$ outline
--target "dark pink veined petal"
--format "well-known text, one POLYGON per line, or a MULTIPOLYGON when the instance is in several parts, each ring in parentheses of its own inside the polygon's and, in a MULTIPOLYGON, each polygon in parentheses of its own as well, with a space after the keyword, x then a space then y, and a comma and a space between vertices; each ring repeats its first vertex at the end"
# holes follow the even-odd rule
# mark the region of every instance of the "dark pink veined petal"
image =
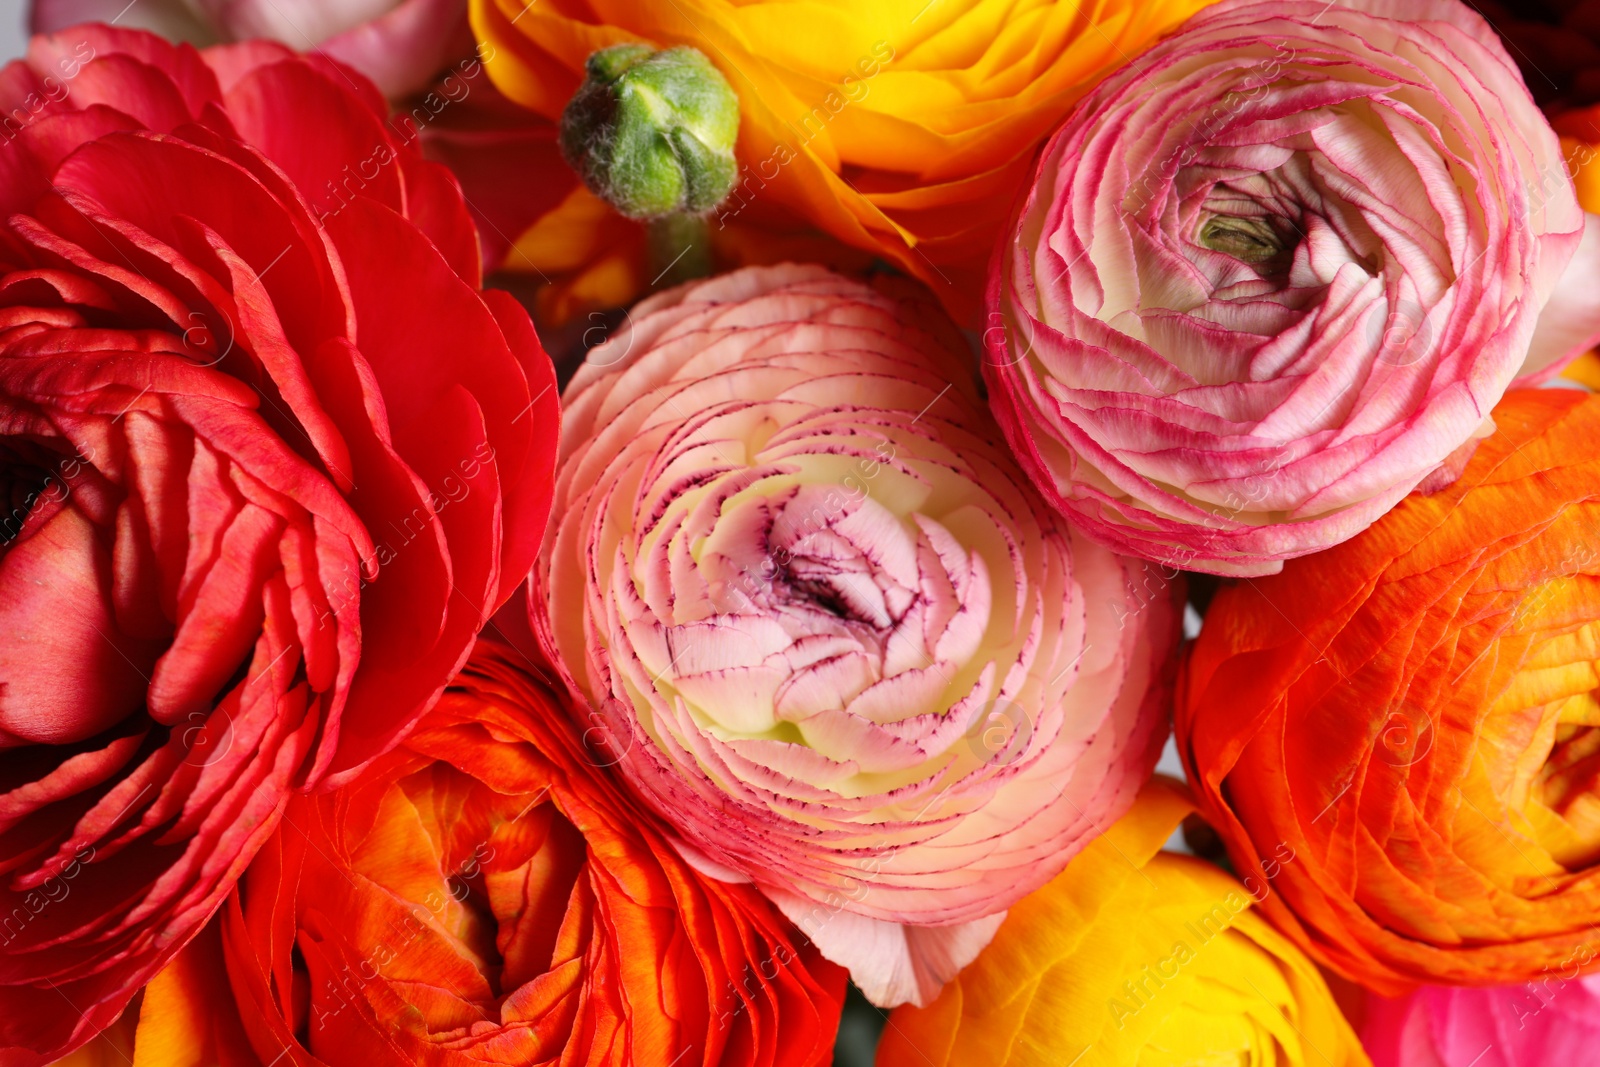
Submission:
POLYGON ((1558 143, 1492 28, 1473 10, 1444 0, 1321 5, 1305 0, 1222 0, 1105 80, 1076 107, 1046 146, 989 277, 984 367, 992 404, 1009 442, 1057 509, 1108 547, 1188 569, 1258 575, 1356 534, 1417 487, 1438 485, 1509 386, 1543 378, 1600 335, 1600 305, 1583 286, 1560 287, 1562 272, 1591 273, 1583 220, 1558 143))

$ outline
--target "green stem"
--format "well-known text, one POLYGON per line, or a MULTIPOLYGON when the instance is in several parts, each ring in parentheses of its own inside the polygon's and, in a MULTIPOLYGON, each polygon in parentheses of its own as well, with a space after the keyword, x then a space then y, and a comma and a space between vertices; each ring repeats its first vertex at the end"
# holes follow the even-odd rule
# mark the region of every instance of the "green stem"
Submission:
POLYGON ((651 289, 659 290, 711 275, 714 269, 708 222, 704 216, 680 213, 662 217, 647 222, 648 268, 653 278, 651 289))

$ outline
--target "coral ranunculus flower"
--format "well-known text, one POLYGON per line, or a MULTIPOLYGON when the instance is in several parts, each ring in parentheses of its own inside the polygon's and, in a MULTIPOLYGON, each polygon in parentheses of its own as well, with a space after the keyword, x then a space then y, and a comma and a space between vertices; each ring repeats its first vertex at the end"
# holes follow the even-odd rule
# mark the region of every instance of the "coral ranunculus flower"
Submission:
POLYGON ((1458 0, 1225 0, 1104 81, 1051 140, 989 281, 985 368, 998 418, 1026 467, 1073 522, 1112 549, 1215 574, 1261 575, 1358 533, 1417 486, 1450 481, 1506 388, 1554 373, 1600 334, 1600 221, 1580 210, 1558 143, 1491 28, 1458 0))
POLYGON ((1368 998, 1361 1035, 1376 1067, 1547 1067, 1590 1062, 1600 1047, 1600 976, 1578 977, 1576 967, 1550 974, 1524 985, 1477 988, 1426 986, 1400 1001, 1368 998))
POLYGON ((1434 495, 1414 495, 1365 533, 1333 550, 1289 564, 1281 575, 1224 589, 1216 597, 1184 668, 1176 714, 1178 743, 1208 818, 1223 836, 1238 871, 1255 874, 1280 846, 1299 856, 1277 875, 1266 909, 1319 960, 1373 990, 1398 995, 1417 982, 1497 985, 1592 969, 1600 957, 1594 923, 1600 904, 1600 555, 1594 532, 1600 527, 1600 398, 1555 389, 1512 392, 1494 412, 1499 430, 1482 444, 1458 483, 1434 495))
MULTIPOLYGON (((551 119, 557 119, 583 79, 585 60, 596 50, 628 40, 697 47, 721 70, 741 98, 740 182, 711 224, 714 239, 746 224, 792 231, 795 219, 900 266, 930 285, 958 318, 975 322, 984 269, 1014 197, 1026 181, 1033 155, 1070 106, 1105 75, 1206 4, 1204 0, 1057 0, 1023 6, 1007 0, 819 0, 771 2, 593 0, 556 4, 508 0, 473 0, 472 19, 478 37, 493 47, 489 73, 512 100, 551 119)), ((585 192, 561 215, 566 227, 594 233, 616 217, 585 192)), ((531 238, 526 249, 542 271, 561 251, 587 242, 576 233, 566 243, 531 238)), ((744 264, 761 249, 721 243, 718 250, 744 264)), ((511 269, 528 269, 528 262, 512 257, 511 269)))
POLYGON ((1178 622, 1170 586, 1064 527, 1005 452, 977 394, 967 347, 927 297, 897 299, 813 265, 747 269, 661 294, 637 306, 626 329, 590 353, 567 390, 556 512, 537 574, 547 601, 544 637, 596 711, 592 736, 712 870, 757 881, 876 1003, 924 1002, 991 937, 1005 908, 1047 880, 1132 801, 1164 742, 1168 663, 1178 622))
POLYGON ((928 1008, 901 1008, 892 1015, 877 1056, 877 1067, 1170 1067, 1174 1065, 1249 1064, 1253 1067, 1367 1067, 1368 1061, 1316 966, 1253 907, 1254 898, 1271 892, 1271 882, 1242 884, 1208 862, 1158 850, 1191 806, 1179 788, 1157 777, 1129 812, 1046 886, 1014 907, 991 945, 928 1008))
POLYGON ((0 1065, 44 1063, 97 1032, 216 909, 295 791, 350 774, 397 742, 439 695, 484 621, 527 574, 547 516, 557 423, 553 375, 524 311, 504 294, 480 293, 476 239, 453 179, 390 134, 379 94, 355 73, 265 42, 200 52, 138 32, 88 26, 33 40, 28 57, 0 72, 0 452, 4 457, 0 546, 0 1065))
POLYGON ((604 771, 589 763, 578 733, 547 688, 519 667, 510 651, 485 642, 445 696, 404 745, 335 792, 297 800, 212 927, 147 989, 138 1036, 137 1067, 312 1063, 328 1067, 472 1067, 479 1064, 726 1065, 730 1067, 820 1067, 829 1062, 844 993, 845 973, 819 956, 753 887, 726 884, 694 871, 604 771))

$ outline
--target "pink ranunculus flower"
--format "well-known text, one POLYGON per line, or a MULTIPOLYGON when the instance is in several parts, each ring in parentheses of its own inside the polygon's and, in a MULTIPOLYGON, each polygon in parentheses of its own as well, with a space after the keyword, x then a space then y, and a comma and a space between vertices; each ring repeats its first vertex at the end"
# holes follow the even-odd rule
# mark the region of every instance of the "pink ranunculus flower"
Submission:
POLYGON ((678 830, 686 853, 709 872, 754 881, 879 1005, 926 1001, 988 941, 1008 906, 1053 877, 1084 844, 1125 810, 1150 772, 1166 733, 1167 664, 1177 636, 1174 591, 1156 573, 1080 537, 1037 494, 1005 449, 978 395, 966 345, 929 299, 887 294, 815 266, 751 268, 663 293, 638 305, 620 333, 592 351, 566 392, 556 505, 536 576, 537 627, 595 710, 588 738, 678 830))
POLYGON ((1508 385, 1535 383, 1593 342, 1600 328, 1600 231, 1579 207, 1558 143, 1489 24, 1456 0, 1223 0, 1109 78, 1078 106, 1049 143, 990 274, 984 368, 1000 425, 1051 501, 1093 537, 1116 550, 1211 573, 1257 575, 1351 537, 1414 489, 1451 481, 1508 385))
POLYGON ((29 21, 33 34, 53 33, 86 21, 113 21, 121 27, 147 29, 173 40, 205 45, 263 38, 279 41, 301 51, 314 51, 344 62, 371 78, 389 98, 402 96, 424 89, 443 68, 472 49, 472 37, 467 18, 467 0, 136 0, 32 0, 29 21))
POLYGON ((1361 1038, 1376 1067, 1545 1067, 1591 1063, 1600 1044, 1600 974, 1578 977, 1576 965, 1568 975, 1558 971, 1537 982, 1524 985, 1482 988, 1426 986, 1399 1000, 1369 998, 1361 1038))

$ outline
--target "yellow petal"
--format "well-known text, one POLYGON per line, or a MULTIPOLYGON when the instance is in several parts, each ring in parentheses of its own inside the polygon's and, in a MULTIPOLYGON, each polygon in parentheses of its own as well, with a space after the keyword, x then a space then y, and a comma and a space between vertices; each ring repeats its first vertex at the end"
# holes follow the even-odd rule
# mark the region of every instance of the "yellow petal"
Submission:
POLYGON ((1315 965, 1257 914, 1249 890, 1221 869, 1192 857, 1158 851, 1191 805, 1182 787, 1158 778, 1147 787, 1132 810, 1045 887, 1013 908, 992 945, 927 1009, 902 1008, 893 1013, 880 1050, 877 1067, 982 1063, 1018 1067, 1156 1067, 1365 1065, 1369 1062, 1315 965))

